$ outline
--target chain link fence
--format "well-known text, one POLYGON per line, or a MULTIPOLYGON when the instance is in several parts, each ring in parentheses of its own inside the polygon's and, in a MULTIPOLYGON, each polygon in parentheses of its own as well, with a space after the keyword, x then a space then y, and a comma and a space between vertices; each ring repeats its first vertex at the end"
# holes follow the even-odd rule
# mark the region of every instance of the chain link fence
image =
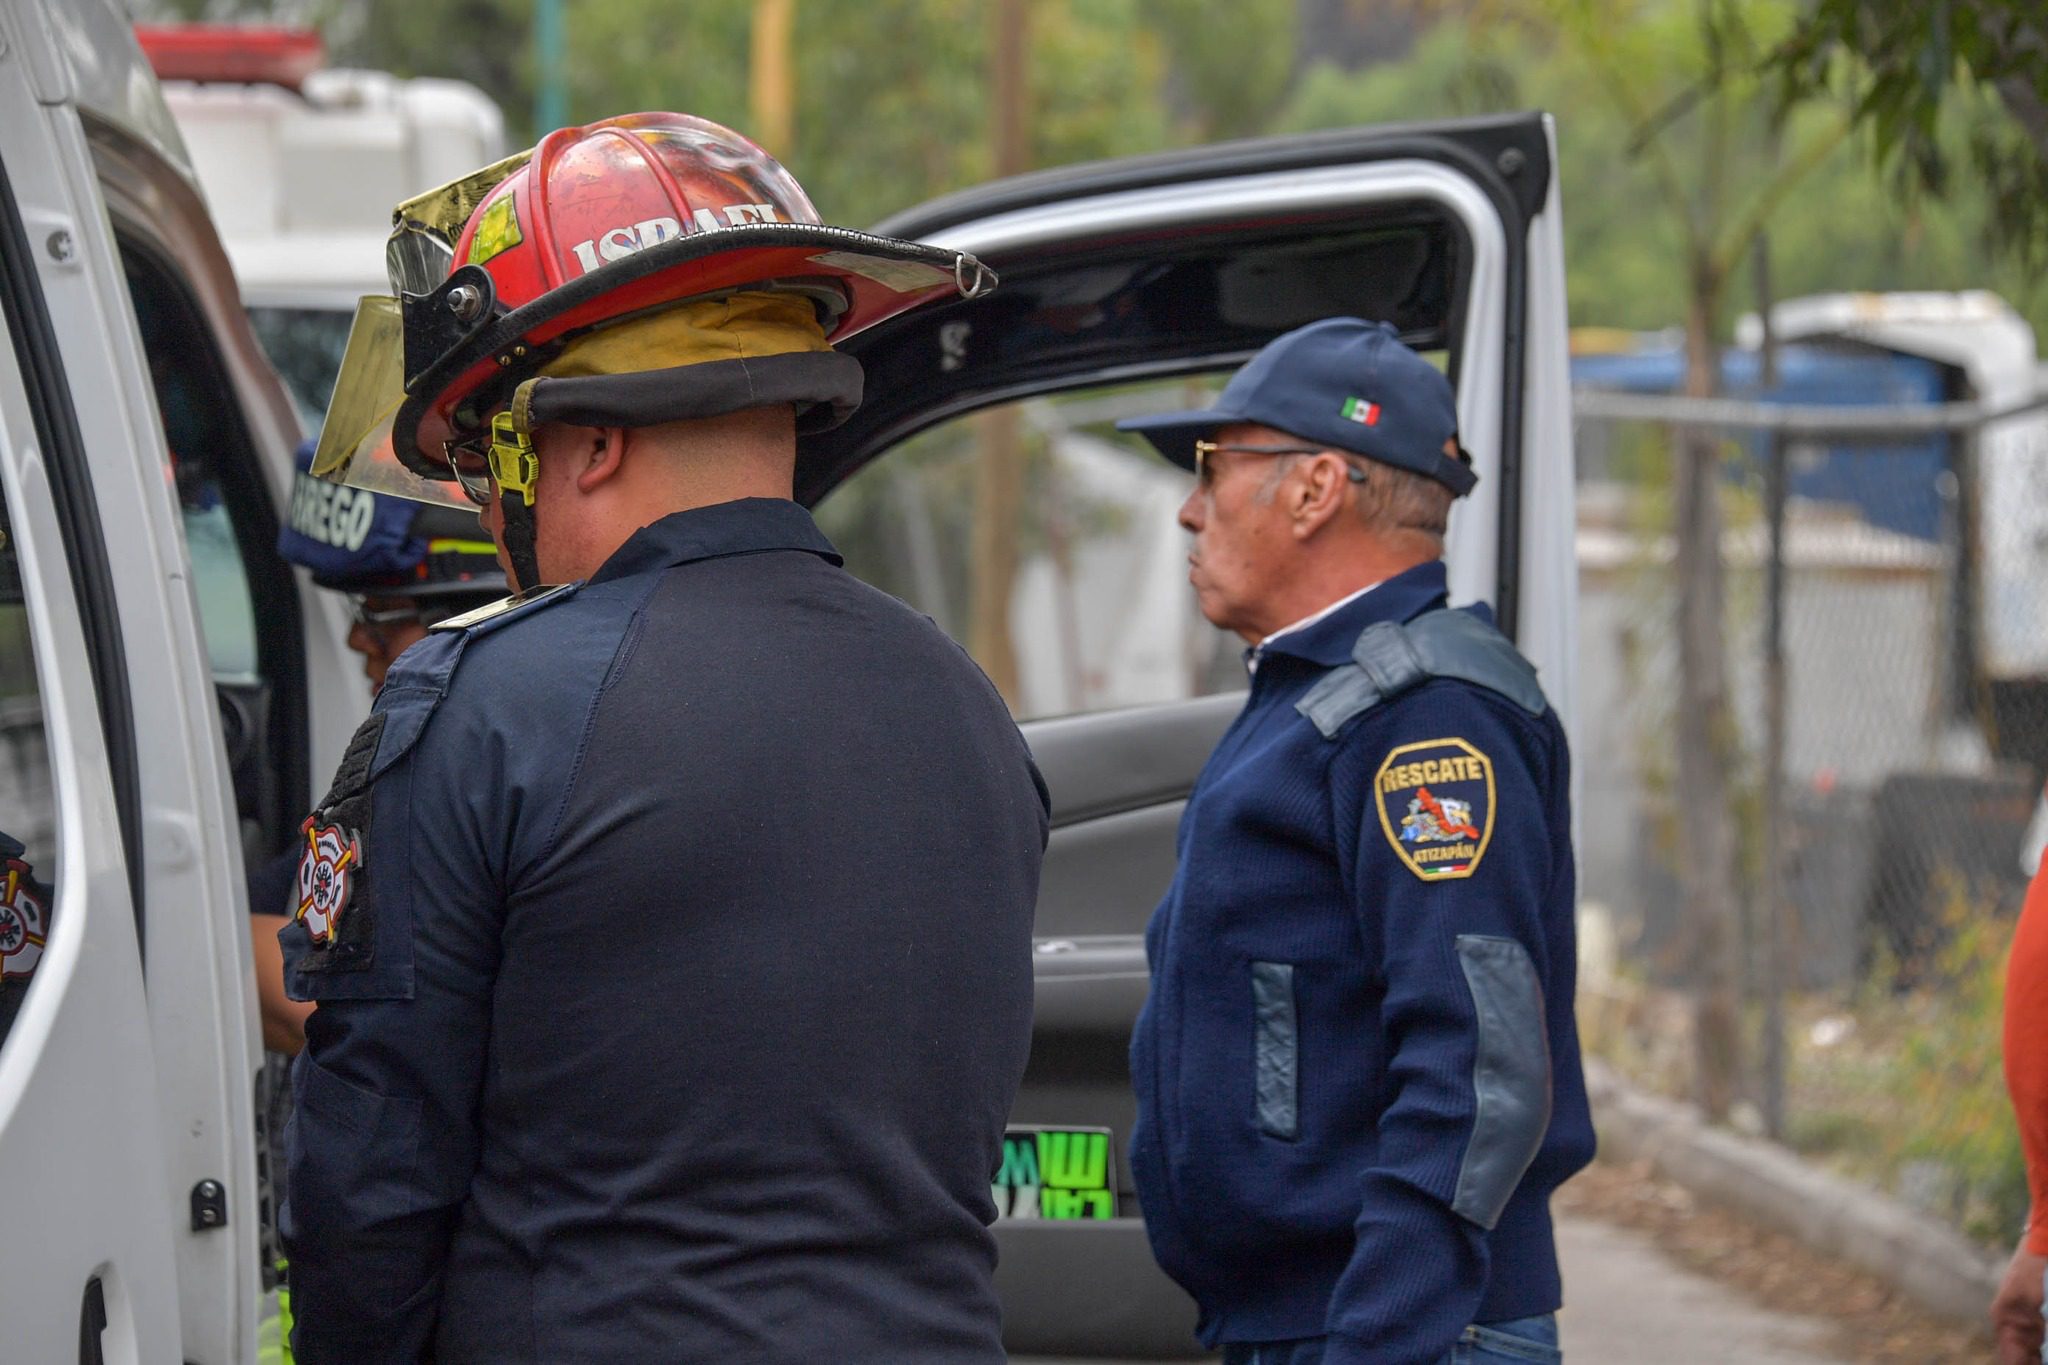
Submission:
POLYGON ((1580 877, 1588 914, 1588 1041, 1680 1093, 1697 1093, 1687 1005, 1705 978, 1680 878, 1677 831, 1698 805, 1677 780, 1679 572, 1672 509, 1681 420, 1716 430, 1728 726, 1717 742, 1730 776, 1747 1039, 1739 1086, 1754 1126, 1844 1160, 1935 1212, 1997 1240, 2026 1201, 1998 1071, 1997 1015, 2004 943, 2048 831, 2041 791, 2048 774, 2048 409, 2031 400, 1995 411, 1962 401, 1827 410, 1581 390, 1577 438, 1580 685, 1575 753, 1582 777, 1580 877))
MULTIPOLYGON (((1951 414, 1959 429, 1875 441, 1870 426, 1780 432, 1788 485, 1774 558, 1768 489, 1772 436, 1737 426, 1720 453, 1726 654, 1733 729, 1722 745, 1734 778, 1740 845, 1737 883, 1752 914, 1775 893, 1788 911, 1791 981, 1810 988, 1848 988, 1884 959, 1902 967, 1923 966, 1957 895, 1987 915, 2013 909, 2039 852, 2035 815, 2048 758, 2048 667, 2032 673, 1999 666, 2021 656, 1994 615, 1998 597, 2031 578, 2045 546, 2029 503, 2048 504, 2048 411, 2004 418, 1991 451, 1969 413, 1951 414), (1784 676, 1779 872, 1773 879, 1764 865, 1769 635, 1774 603, 1779 614, 1784 676), (1986 454, 1999 464, 1998 503, 1987 503, 1986 454), (2024 543, 2026 563, 1999 563, 1996 548, 2024 543)), ((1676 561, 1669 498, 1675 454, 1672 423, 1644 418, 1654 403, 1603 404, 1579 423, 1580 714, 1577 753, 1585 785, 1581 872, 1586 897, 1611 911, 1619 941, 1643 968, 1680 984, 1688 974, 1671 830, 1688 803, 1675 781, 1671 737, 1677 720, 1676 561)), ((1769 423, 1770 413, 1733 414, 1769 423)))

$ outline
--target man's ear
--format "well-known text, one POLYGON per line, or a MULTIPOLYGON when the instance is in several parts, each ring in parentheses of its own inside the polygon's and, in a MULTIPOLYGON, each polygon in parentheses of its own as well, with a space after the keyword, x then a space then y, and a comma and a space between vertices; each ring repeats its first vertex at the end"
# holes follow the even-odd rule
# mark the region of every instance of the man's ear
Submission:
POLYGON ((620 427, 586 428, 584 438, 578 445, 576 452, 577 465, 574 476, 579 492, 588 494, 616 477, 623 465, 628 429, 620 427))
POLYGON ((1344 508, 1351 485, 1347 463, 1340 457, 1328 451, 1302 460, 1296 467, 1297 478, 1291 480, 1288 495, 1291 532, 1297 540, 1308 540, 1344 508))

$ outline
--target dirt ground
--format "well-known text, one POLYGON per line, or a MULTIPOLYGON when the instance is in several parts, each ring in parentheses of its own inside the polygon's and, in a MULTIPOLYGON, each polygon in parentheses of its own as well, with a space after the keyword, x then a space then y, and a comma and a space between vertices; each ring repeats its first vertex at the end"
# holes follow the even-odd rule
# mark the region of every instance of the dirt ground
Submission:
POLYGON ((1836 1350, 1845 1358, 1875 1365, 1932 1365, 1937 1362, 1982 1362, 1992 1358, 1989 1329, 1966 1329, 1926 1314, 1865 1273, 1818 1254, 1788 1236, 1759 1228, 1732 1214, 1700 1203, 1683 1187, 1656 1178, 1647 1167, 1601 1161, 1567 1183, 1555 1197, 1558 1210, 1639 1230, 1685 1267, 1739 1289, 1771 1309, 1820 1318, 1834 1325, 1836 1350))

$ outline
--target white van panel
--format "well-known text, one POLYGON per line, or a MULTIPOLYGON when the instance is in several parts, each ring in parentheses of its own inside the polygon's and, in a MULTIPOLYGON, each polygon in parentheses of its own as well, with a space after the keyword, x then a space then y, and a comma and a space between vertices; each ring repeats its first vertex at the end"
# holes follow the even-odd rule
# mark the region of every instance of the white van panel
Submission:
MULTIPOLYGON (((121 830, 84 628, 71 580, 43 446, 11 336, 0 348, 0 471, 30 624, 57 817, 57 858, 41 872, 54 886, 50 939, 0 1054, 0 1169, 7 1169, 7 1235, 0 1237, 0 1318, 9 1359, 51 1362, 77 1358, 83 1299, 90 1281, 99 1278, 110 1320, 105 1344, 130 1343, 129 1359, 174 1362, 180 1359, 178 1285, 173 1246, 173 1207, 158 1129, 156 1050, 147 1010, 121 830)), ((24 63, 0 52, 0 160, 13 198, 35 206, 44 222, 62 218, 68 197, 49 133, 72 114, 36 108, 24 63)))

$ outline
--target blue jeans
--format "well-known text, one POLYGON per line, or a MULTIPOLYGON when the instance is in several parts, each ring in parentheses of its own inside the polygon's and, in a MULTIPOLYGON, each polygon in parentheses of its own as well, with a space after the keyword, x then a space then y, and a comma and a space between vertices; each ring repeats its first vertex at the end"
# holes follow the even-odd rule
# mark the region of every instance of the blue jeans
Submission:
MULTIPOLYGON (((1562 1360, 1554 1315, 1549 1314, 1516 1320, 1468 1326, 1439 1365, 1557 1365, 1562 1360)), ((1223 1365, 1321 1365, 1326 1337, 1277 1342, 1226 1344, 1223 1365)))

